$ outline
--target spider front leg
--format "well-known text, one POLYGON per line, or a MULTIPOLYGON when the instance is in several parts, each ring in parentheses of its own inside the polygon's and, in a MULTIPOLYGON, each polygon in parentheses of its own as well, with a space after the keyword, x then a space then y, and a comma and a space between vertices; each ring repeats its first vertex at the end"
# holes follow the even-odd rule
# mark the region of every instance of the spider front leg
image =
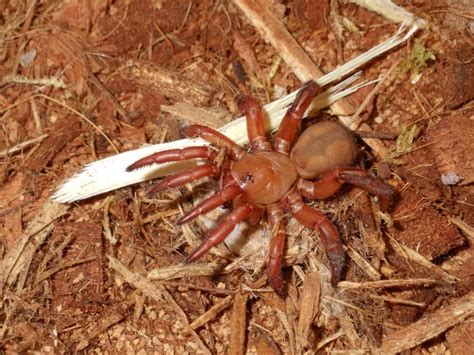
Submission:
POLYGON ((237 104, 239 109, 246 117, 247 130, 249 139, 251 145, 254 149, 259 151, 264 150, 272 150, 271 145, 266 139, 265 135, 265 131, 263 121, 263 113, 261 108, 257 101, 250 96, 241 96, 237 104))
POLYGON ((206 213, 222 205, 227 202, 232 200, 243 192, 238 186, 234 185, 230 185, 220 190, 209 198, 205 199, 179 219, 177 223, 182 224, 186 223, 192 220, 198 216, 206 213))
POLYGON ((280 153, 289 154, 290 149, 296 138, 296 136, 300 127, 303 116, 314 98, 322 89, 314 82, 309 82, 299 91, 293 103, 286 113, 275 136, 275 150, 280 153))
POLYGON ((290 207, 292 213, 298 221, 298 222, 307 227, 319 231, 322 243, 329 261, 332 275, 331 280, 331 284, 335 287, 342 277, 343 270, 345 265, 345 254, 339 234, 335 227, 332 223, 323 213, 308 206, 303 202, 301 196, 296 192, 294 191, 287 196, 286 201, 287 205, 290 207))
POLYGON ((235 226, 244 220, 253 212, 254 206, 250 204, 246 204, 236 208, 223 218, 215 229, 210 233, 208 238, 186 258, 185 262, 188 263, 192 262, 198 259, 203 255, 209 251, 212 247, 221 243, 231 233, 235 226))
POLYGON ((210 164, 208 165, 198 166, 186 171, 180 173, 174 174, 164 179, 151 188, 146 194, 149 196, 164 190, 168 188, 172 188, 181 186, 193 181, 203 178, 203 177, 216 176, 220 173, 220 169, 214 164, 210 164))
POLYGON ((166 150, 152 154, 141 159, 126 168, 126 171, 130 172, 139 168, 156 163, 157 164, 187 160, 198 158, 204 158, 210 160, 216 159, 216 153, 211 148, 202 146, 193 146, 180 149, 176 149, 166 150))
POLYGON ((234 160, 238 160, 245 155, 245 151, 236 143, 218 131, 206 126, 200 125, 191 125, 184 130, 184 134, 188 137, 199 137, 203 139, 220 147, 224 147, 230 151, 231 155, 234 160))
POLYGON ((317 181, 310 181, 303 179, 298 180, 298 188, 304 196, 313 199, 324 199, 337 192, 344 183, 349 183, 379 197, 380 204, 380 208, 384 211, 388 209, 396 193, 393 188, 381 180, 371 175, 363 169, 350 167, 344 168, 336 168, 326 173, 317 181))
POLYGON ((271 237, 267 265, 267 273, 269 282, 273 289, 282 297, 284 297, 286 293, 285 288, 285 284, 282 275, 282 263, 286 237, 285 224, 283 218, 283 209, 281 205, 273 205, 267 207, 267 212, 271 228, 271 237))

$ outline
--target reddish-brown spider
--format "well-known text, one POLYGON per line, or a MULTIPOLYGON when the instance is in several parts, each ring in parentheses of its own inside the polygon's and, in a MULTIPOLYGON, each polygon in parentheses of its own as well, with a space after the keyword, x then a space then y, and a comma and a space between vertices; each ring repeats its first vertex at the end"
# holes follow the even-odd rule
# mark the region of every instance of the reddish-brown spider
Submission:
POLYGON ((201 146, 196 146, 159 152, 146 157, 127 167, 129 171, 151 164, 170 162, 199 158, 207 159, 210 163, 165 178, 148 192, 155 193, 171 187, 176 187, 203 177, 221 177, 221 189, 211 197, 201 202, 179 219, 178 224, 185 223, 232 200, 233 208, 210 233, 207 239, 186 258, 186 262, 193 262, 225 239, 238 223, 246 220, 250 223, 258 222, 266 210, 273 234, 270 241, 267 265, 268 279, 274 290, 280 295, 284 294, 284 282, 281 275, 282 259, 285 242, 285 223, 283 219, 284 210, 290 213, 303 225, 319 232, 332 272, 331 284, 335 285, 341 278, 345 262, 345 255, 339 235, 335 227, 323 213, 306 205, 301 196, 311 199, 324 199, 339 190, 342 184, 347 183, 360 187, 378 196, 382 210, 388 208, 395 191, 388 185, 359 168, 349 166, 354 162, 358 150, 353 134, 340 124, 333 122, 319 122, 306 129, 294 144, 304 113, 320 89, 313 81, 304 86, 287 112, 274 138, 274 147, 266 140, 260 105, 250 96, 242 96, 237 104, 246 117, 248 134, 251 150, 247 151, 216 130, 200 125, 194 125, 187 128, 185 134, 189 137, 198 137, 229 150, 231 161, 218 166, 212 162, 216 156, 214 150, 201 146))

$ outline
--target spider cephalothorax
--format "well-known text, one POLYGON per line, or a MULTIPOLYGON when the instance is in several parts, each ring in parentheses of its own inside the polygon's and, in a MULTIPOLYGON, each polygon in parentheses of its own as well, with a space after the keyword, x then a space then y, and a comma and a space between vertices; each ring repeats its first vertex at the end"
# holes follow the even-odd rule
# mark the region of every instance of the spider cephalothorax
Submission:
POLYGON ((199 146, 163 151, 148 156, 127 167, 129 171, 146 165, 198 158, 208 159, 209 163, 166 178, 152 188, 150 192, 154 193, 170 187, 175 187, 206 176, 221 177, 222 187, 211 197, 203 201, 180 218, 179 224, 185 223, 228 202, 232 202, 233 208, 210 233, 207 239, 186 258, 187 262, 195 261, 214 246, 222 242, 238 223, 245 220, 256 223, 266 210, 273 234, 270 241, 267 265, 267 271, 270 284, 280 294, 284 294, 284 284, 281 274, 281 267, 285 241, 285 223, 282 215, 285 209, 302 224, 319 232, 331 267, 333 285, 341 278, 345 261, 345 255, 339 235, 333 224, 323 213, 306 205, 301 196, 311 199, 324 199, 336 192, 346 182, 362 188, 378 196, 382 209, 387 209, 395 191, 388 185, 359 168, 352 167, 358 148, 352 133, 340 124, 333 122, 321 122, 311 126, 296 140, 304 113, 320 89, 314 82, 310 82, 301 89, 294 102, 287 112, 274 138, 273 147, 266 139, 261 108, 255 100, 248 96, 241 97, 238 103, 239 108, 246 116, 250 150, 246 151, 221 133, 205 126, 194 125, 187 128, 185 134, 190 137, 199 137, 228 150, 232 161, 219 167, 212 162, 217 155, 211 148, 199 146))

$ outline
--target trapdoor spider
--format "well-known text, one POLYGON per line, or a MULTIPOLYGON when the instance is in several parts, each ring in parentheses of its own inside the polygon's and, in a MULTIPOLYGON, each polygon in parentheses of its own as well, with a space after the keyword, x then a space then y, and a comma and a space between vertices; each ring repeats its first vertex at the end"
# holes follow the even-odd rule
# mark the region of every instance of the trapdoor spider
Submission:
POLYGON ((391 187, 360 168, 351 167, 356 157, 357 145, 352 133, 340 124, 333 122, 319 122, 309 127, 296 139, 303 115, 320 88, 312 81, 304 86, 287 112, 274 138, 273 148, 266 138, 263 123, 262 111, 258 103, 250 96, 242 96, 238 102, 238 107, 246 117, 248 135, 251 149, 247 151, 218 131, 202 125, 191 125, 184 131, 187 137, 199 137, 228 150, 231 160, 218 167, 213 161, 216 156, 215 150, 201 146, 196 146, 159 152, 139 160, 126 169, 130 171, 150 164, 170 162, 199 158, 207 159, 208 163, 184 172, 169 176, 153 187, 148 193, 155 193, 171 187, 176 187, 203 177, 220 177, 221 187, 213 196, 201 202, 178 220, 178 224, 185 223, 228 202, 232 202, 233 208, 209 234, 208 238, 186 258, 185 262, 193 262, 225 239, 239 222, 246 220, 250 223, 258 223, 266 210, 273 235, 271 237, 267 263, 268 279, 274 290, 282 296, 286 291, 281 272, 285 241, 285 224, 283 214, 285 209, 302 224, 319 232, 332 272, 331 282, 334 286, 341 278, 345 262, 345 254, 337 229, 324 214, 304 203, 302 196, 311 199, 325 199, 339 190, 342 184, 350 183, 378 196, 382 209, 387 209, 395 192, 391 187))

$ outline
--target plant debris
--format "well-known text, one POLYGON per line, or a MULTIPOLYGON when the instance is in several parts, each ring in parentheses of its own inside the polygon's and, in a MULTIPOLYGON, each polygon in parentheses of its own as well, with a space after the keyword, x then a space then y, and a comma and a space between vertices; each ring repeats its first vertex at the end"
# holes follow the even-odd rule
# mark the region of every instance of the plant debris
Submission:
MULTIPOLYGON (((0 20, 0 180, 0 353, 102 353, 263 354, 354 353, 464 353, 473 348, 472 333, 474 274, 474 220, 473 87, 472 10, 463 1, 417 1, 398 6, 389 0, 367 1, 247 0, 174 1, 170 0, 26 1, 12 0, 2 5, 0 20), (219 128, 240 116, 235 102, 243 87, 233 75, 233 63, 240 62, 250 82, 246 89, 263 104, 297 90, 303 82, 331 72, 397 34, 401 23, 421 29, 422 39, 404 43, 366 64, 356 80, 374 83, 335 103, 324 101, 321 107, 331 107, 303 120, 305 127, 315 120, 339 120, 352 129, 365 132, 358 164, 378 174, 398 191, 392 210, 381 214, 376 200, 365 192, 347 185, 346 192, 310 204, 329 216, 340 232, 347 255, 345 278, 333 289, 328 263, 317 234, 291 219, 288 223, 283 275, 288 284, 288 298, 280 299, 268 285, 265 269, 270 229, 265 221, 254 226, 239 225, 234 235, 195 264, 183 264, 184 257, 202 240, 226 207, 182 227, 175 222, 185 211, 216 190, 218 182, 208 179, 146 197, 150 182, 109 187, 113 178, 103 171, 96 183, 109 188, 106 192, 69 205, 51 201, 55 189, 76 173, 89 174, 92 163, 106 158, 125 165, 132 149, 181 140, 183 128, 192 123, 219 128), (401 72, 417 76, 415 82, 401 72)), ((140 181, 158 176, 151 168, 140 181)))

